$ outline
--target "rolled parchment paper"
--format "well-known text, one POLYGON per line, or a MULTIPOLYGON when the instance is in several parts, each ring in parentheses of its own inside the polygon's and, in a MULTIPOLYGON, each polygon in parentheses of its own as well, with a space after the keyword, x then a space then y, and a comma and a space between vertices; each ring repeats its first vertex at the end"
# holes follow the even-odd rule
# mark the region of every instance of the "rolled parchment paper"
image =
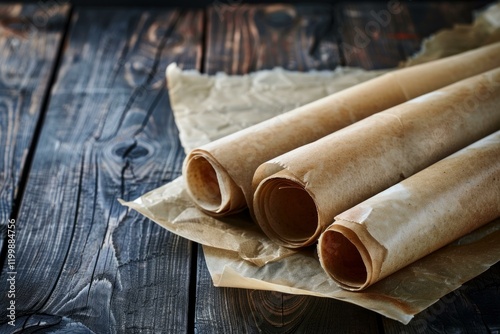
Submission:
POLYGON ((335 216, 464 147, 500 129, 500 67, 479 75, 466 79, 371 116, 334 133, 277 157, 261 165, 256 171, 254 181, 256 188, 253 208, 256 219, 264 232, 280 245, 296 248, 312 244, 333 221, 335 216))
POLYGON ((321 264, 325 271, 342 287, 349 290, 361 290, 468 233, 500 216, 500 130, 493 134, 465 148, 344 212, 337 216, 334 223, 321 235, 318 245, 318 251, 321 264))
POLYGON ((189 195, 201 210, 212 216, 222 216, 238 212, 253 204, 252 176, 259 165, 279 155, 316 140, 368 116, 449 84, 491 69, 500 66, 500 42, 457 55, 394 71, 313 102, 195 149, 188 154, 184 162, 183 170, 189 195))

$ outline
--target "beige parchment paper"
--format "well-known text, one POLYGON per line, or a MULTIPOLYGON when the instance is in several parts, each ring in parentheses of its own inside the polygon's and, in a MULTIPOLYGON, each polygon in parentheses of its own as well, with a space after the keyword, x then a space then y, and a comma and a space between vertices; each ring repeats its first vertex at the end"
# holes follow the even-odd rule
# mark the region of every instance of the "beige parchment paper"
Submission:
MULTIPOLYGON (((311 295, 339 299, 362 306, 407 324, 412 317, 464 283, 483 272, 499 260, 500 248, 500 220, 495 221, 398 271, 361 292, 342 291, 322 269, 313 248, 297 252, 278 246, 269 240, 244 213, 223 219, 210 217, 197 209, 187 194, 183 178, 179 178, 132 201, 121 203, 137 211, 172 232, 202 244, 208 269, 216 286, 279 291, 286 293, 311 295)), ((184 71, 171 64, 167 73, 174 116, 180 131, 180 139, 186 151, 296 107, 376 76, 383 73, 346 68, 339 68, 334 71, 297 73, 279 69, 258 72, 242 76, 231 76, 223 74, 212 76, 201 75, 194 71, 184 71), (260 90, 270 92, 265 99, 261 93, 247 94, 245 99, 234 99, 242 93, 260 90), (307 91, 297 87, 303 84, 308 87, 307 91), (298 91, 308 92, 302 95, 298 91)), ((480 30, 488 35, 498 31, 500 7, 497 3, 478 17, 486 23, 452 30, 448 33, 460 36, 460 29, 480 30)), ((427 42, 434 48, 447 48, 441 38, 430 38, 427 42)), ((412 59, 415 61, 436 53, 428 47, 412 59)))
POLYGON ((335 216, 464 147, 500 129, 500 67, 460 81, 375 114, 313 142, 285 153, 260 165, 254 175, 255 192, 253 209, 257 222, 268 236, 277 243, 292 248, 299 248, 316 242, 320 235, 333 221, 335 216))
POLYGON ((339 214, 322 235, 318 243, 318 253, 322 266, 340 286, 352 291, 361 290, 420 258, 425 256, 500 216, 500 130, 445 158, 412 176, 339 214))

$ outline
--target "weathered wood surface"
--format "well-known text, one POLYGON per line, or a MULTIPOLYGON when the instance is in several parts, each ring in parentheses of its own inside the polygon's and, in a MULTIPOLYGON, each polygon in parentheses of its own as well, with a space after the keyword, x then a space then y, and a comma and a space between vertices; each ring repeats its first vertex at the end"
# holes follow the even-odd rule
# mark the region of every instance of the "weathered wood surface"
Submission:
MULTIPOLYGON (((53 6, 45 4, 33 5, 8 5, 2 4, 0 8, 0 228, 2 237, 6 234, 6 224, 9 219, 15 218, 20 198, 21 175, 25 169, 33 139, 38 122, 42 116, 46 96, 50 87, 51 76, 53 72, 65 29, 69 10, 68 6, 53 6)), ((3 246, 4 236, 0 240, 0 249, 2 260, 6 250, 3 246)))
POLYGON ((479 2, 461 2, 415 3, 411 2, 405 3, 397 1, 387 1, 389 2, 361 3, 345 3, 339 4, 336 12, 337 18, 342 63, 346 65, 368 69, 391 68, 396 66, 403 60, 419 51, 422 39, 427 37, 441 29, 450 28, 457 24, 470 23, 472 19, 472 11, 484 5, 485 1, 479 2))
MULTIPOLYGON (((174 61, 187 68, 197 67, 200 57, 202 11, 123 9, 88 9, 76 8, 72 17, 70 33, 34 157, 17 222, 16 249, 17 258, 16 293, 17 316, 16 329, 69 332, 73 331, 101 333, 156 332, 176 333, 188 331, 189 279, 191 271, 191 243, 167 232, 158 226, 121 206, 117 201, 118 197, 130 200, 170 180, 179 174, 183 155, 169 105, 164 75, 167 64, 174 61)), ((0 314, 3 323, 6 318, 6 308, 2 307, 0 314)), ((13 329, 4 324, 0 331, 13 329)), ((2 282, 6 281, 5 272, 0 278, 2 282)), ((5 291, 2 283, 2 297, 5 291)))
MULTIPOLYGON (((242 5, 240 1, 217 1, 204 11, 136 8, 73 8, 60 68, 55 70, 57 50, 69 12, 67 7, 57 7, 45 29, 37 31, 37 40, 22 40, 14 56, 0 60, 2 75, 0 86, 1 108, 12 111, 0 113, 1 175, 0 217, 5 220, 13 211, 17 222, 16 329, 6 325, 5 297, 1 301, 0 332, 111 333, 324 333, 339 332, 384 333, 498 332, 500 328, 500 264, 445 297, 406 326, 359 307, 341 301, 261 291, 213 287, 200 247, 167 232, 150 221, 119 205, 115 198, 133 199, 179 175, 183 154, 169 106, 164 74, 166 64, 175 61, 185 68, 198 68, 209 74, 219 71, 235 74, 279 66, 294 70, 332 69, 339 64, 372 68, 390 67, 419 48, 421 39, 440 28, 471 20, 470 8, 479 4, 459 3, 406 3, 391 12, 388 3, 319 5, 242 5), (379 34, 369 34, 370 42, 348 55, 348 44, 355 45, 357 31, 363 31, 373 19, 381 26, 379 34), (17 79, 18 87, 5 86, 5 72, 17 79), (20 176, 27 155, 30 168, 24 179, 20 176), (47 56, 28 57, 38 47, 47 56), (390 12, 390 22, 384 23, 383 10, 390 12), (57 75, 54 85, 50 86, 52 73, 57 75), (36 151, 29 147, 31 141, 37 142, 36 151), (22 205, 12 210, 22 197, 22 205), (33 131, 38 124, 42 132, 33 131)), ((24 25, 0 17, 0 43, 7 43, 24 25)), ((7 275, 4 265, 0 281, 5 283, 7 275)), ((6 295, 5 284, 0 283, 0 295, 6 295)), ((377 32, 376 26, 370 23, 368 31, 377 32)))
POLYGON ((218 71, 235 74, 240 74, 261 69, 266 69, 279 66, 290 70, 327 69, 335 68, 339 62, 337 45, 335 36, 328 33, 333 25, 333 6, 327 5, 244 5, 239 2, 220 2, 208 9, 207 18, 205 64, 205 72, 212 74, 218 71))
POLYGON ((285 294, 277 292, 214 287, 202 256, 199 257, 195 323, 195 328, 201 333, 333 333, 378 333, 378 315, 360 307, 336 300, 314 297, 285 294))

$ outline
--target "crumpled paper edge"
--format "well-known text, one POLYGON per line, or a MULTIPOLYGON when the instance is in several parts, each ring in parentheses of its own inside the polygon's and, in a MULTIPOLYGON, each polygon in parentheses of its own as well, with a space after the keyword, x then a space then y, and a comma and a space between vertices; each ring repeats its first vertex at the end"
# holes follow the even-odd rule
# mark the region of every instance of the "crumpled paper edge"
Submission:
POLYGON ((262 266, 272 261, 277 261, 294 253, 295 251, 277 245, 267 238, 263 232, 251 220, 247 213, 243 213, 226 218, 213 218, 198 210, 190 199, 187 193, 182 175, 173 181, 142 196, 129 203, 119 199, 120 203, 135 210, 171 232, 200 244, 237 252, 240 258, 257 266, 262 266), (211 236, 217 235, 216 240, 211 236))
POLYGON ((241 75, 230 75, 220 72, 214 75, 202 74, 195 70, 181 70, 175 62, 167 65, 166 74, 171 104, 173 108, 175 122, 179 130, 179 137, 186 153, 195 148, 283 113, 287 112, 303 105, 388 72, 390 70, 375 70, 369 71, 359 68, 338 66, 334 71, 317 71, 301 72, 291 71, 278 67, 268 70, 263 70, 241 75))

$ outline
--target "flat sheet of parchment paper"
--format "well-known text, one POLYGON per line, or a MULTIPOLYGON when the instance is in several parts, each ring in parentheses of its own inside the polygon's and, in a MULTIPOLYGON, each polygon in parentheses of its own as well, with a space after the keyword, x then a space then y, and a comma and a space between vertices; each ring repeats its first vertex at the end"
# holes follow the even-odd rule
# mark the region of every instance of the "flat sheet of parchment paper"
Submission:
MULTIPOLYGON (((359 305, 406 324, 412 317, 464 283, 483 272, 500 260, 500 219, 495 221, 393 274, 361 292, 351 292, 340 289, 323 271, 317 258, 315 247, 300 251, 294 251, 276 245, 264 235, 245 213, 222 219, 212 218, 197 210, 186 192, 183 178, 179 177, 170 183, 153 190, 131 202, 121 202, 172 232, 203 245, 206 262, 215 286, 278 291, 286 293, 318 296, 338 299, 359 305)), ((172 63, 167 70, 167 79, 174 117, 179 128, 181 141, 186 151, 339 90, 382 74, 385 71, 368 71, 352 68, 338 68, 334 71, 298 73, 277 68, 241 76, 220 74, 212 76, 202 75, 195 71, 183 71, 172 63)), ((498 40, 500 35, 500 2, 486 9, 475 19, 474 24, 443 31, 424 41, 422 51, 402 65, 410 65, 454 54, 498 40)))

